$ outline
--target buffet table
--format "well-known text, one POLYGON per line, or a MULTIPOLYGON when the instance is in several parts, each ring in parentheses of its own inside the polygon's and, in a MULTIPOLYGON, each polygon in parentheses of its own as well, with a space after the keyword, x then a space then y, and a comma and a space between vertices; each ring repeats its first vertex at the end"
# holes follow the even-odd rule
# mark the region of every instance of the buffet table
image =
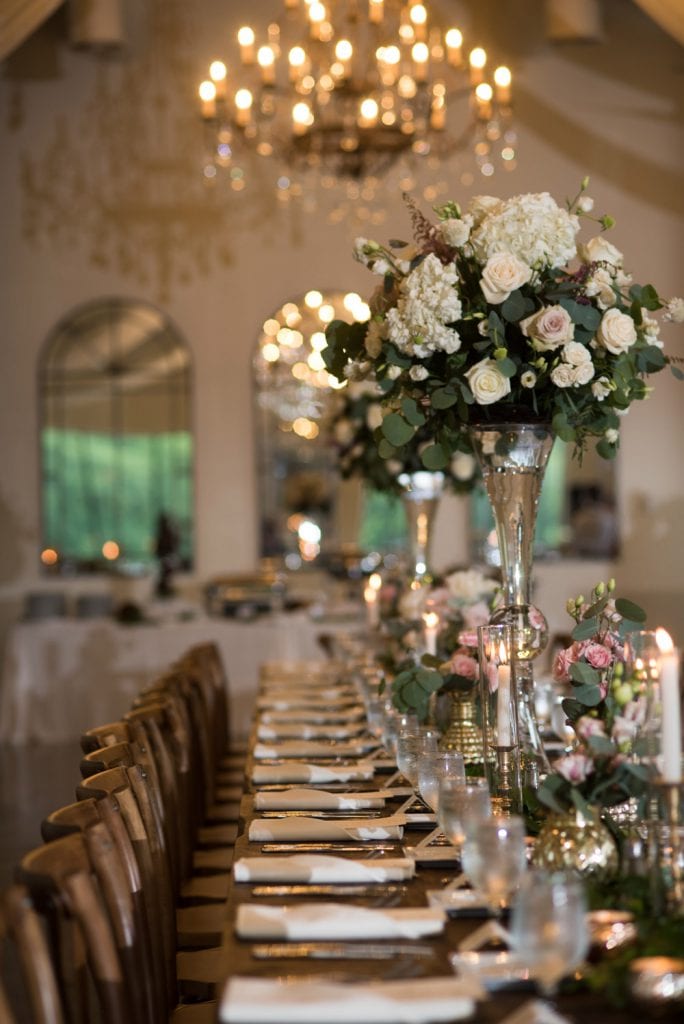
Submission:
POLYGON ((190 619, 180 618, 155 623, 121 624, 107 617, 87 620, 56 618, 18 623, 9 634, 0 686, 0 741, 19 743, 30 741, 56 742, 78 737, 86 728, 120 718, 140 690, 192 645, 207 641, 217 642, 230 680, 231 730, 234 738, 248 735, 260 663, 270 659, 321 658, 322 652, 317 636, 330 632, 330 625, 314 622, 304 611, 265 615, 248 622, 199 614, 190 619))

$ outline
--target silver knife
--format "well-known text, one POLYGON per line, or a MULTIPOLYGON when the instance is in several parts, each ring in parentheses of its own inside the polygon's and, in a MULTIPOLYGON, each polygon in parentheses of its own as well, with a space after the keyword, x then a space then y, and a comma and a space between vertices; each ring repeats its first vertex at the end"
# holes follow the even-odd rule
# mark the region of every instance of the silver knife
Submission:
POLYGON ((405 955, 426 956, 434 956, 438 950, 428 945, 421 945, 408 943, 374 944, 359 942, 339 943, 331 942, 329 943, 271 943, 254 945, 251 950, 252 956, 259 959, 386 959, 405 955))
POLYGON ((339 853, 366 853, 389 852, 396 853, 398 844, 385 845, 378 843, 366 843, 360 842, 354 845, 334 842, 311 842, 311 843, 297 842, 267 843, 261 846, 260 853, 286 853, 307 852, 312 853, 317 852, 334 854, 339 853))
POLYGON ((333 884, 261 884, 252 886, 251 896, 294 896, 337 895, 356 896, 405 892, 407 887, 402 884, 369 882, 360 884, 347 884, 343 883, 333 884))

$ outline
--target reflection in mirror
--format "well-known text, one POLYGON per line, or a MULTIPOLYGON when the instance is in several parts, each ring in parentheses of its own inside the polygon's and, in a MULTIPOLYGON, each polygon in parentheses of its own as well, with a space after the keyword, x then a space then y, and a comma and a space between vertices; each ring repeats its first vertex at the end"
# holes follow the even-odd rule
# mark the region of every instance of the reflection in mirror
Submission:
POLYGON ((145 302, 109 298, 91 302, 69 313, 49 335, 39 365, 41 424, 43 566, 53 571, 94 571, 108 567, 127 572, 145 571, 153 562, 169 568, 189 568, 192 560, 193 450, 190 415, 190 354, 184 339, 163 312, 145 302))

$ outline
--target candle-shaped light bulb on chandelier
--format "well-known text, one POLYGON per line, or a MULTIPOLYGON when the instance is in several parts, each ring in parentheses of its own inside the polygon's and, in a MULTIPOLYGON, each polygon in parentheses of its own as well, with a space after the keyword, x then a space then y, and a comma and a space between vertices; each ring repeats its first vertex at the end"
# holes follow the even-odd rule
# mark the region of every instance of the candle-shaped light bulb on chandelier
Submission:
POLYGON ((495 69, 493 77, 494 78, 495 94, 497 102, 506 105, 510 104, 511 98, 511 92, 512 74, 508 67, 501 65, 495 69))
POLYGON ((203 118, 208 119, 213 119, 216 115, 216 96, 217 92, 214 82, 205 79, 200 85, 198 90, 201 103, 201 113, 203 118))
POLYGON ((481 47, 476 47, 469 53, 470 80, 472 85, 477 85, 483 82, 484 78, 484 71, 487 61, 487 55, 485 50, 481 47))
POLYGON ((243 26, 238 30, 237 37, 240 50, 240 57, 244 65, 250 65, 254 63, 255 59, 255 34, 253 29, 249 26, 243 26))

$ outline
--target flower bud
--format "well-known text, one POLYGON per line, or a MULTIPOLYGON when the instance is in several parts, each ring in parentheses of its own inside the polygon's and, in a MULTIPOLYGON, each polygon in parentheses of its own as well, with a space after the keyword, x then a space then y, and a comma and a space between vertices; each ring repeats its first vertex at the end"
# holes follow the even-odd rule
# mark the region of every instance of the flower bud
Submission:
POLYGON ((624 666, 622 662, 616 662, 614 666, 613 674, 615 678, 620 679, 624 674, 624 666))
POLYGON ((611 228, 615 225, 616 221, 611 215, 605 215, 599 220, 604 230, 611 228))
POLYGON ((595 594, 597 598, 601 598, 605 592, 606 588, 604 582, 599 582, 595 588, 595 594))
POLYGON ((574 600, 570 598, 566 604, 566 611, 571 615, 573 615, 575 611, 575 604, 574 600))
POLYGON ((610 578, 607 585, 609 593, 614 591, 616 586, 616 582, 614 578, 610 578))
POLYGON ((501 360, 507 357, 507 349, 500 347, 494 350, 494 358, 497 360, 501 360))
POLYGON ((588 187, 590 179, 591 178, 587 175, 582 179, 580 187, 581 191, 585 191, 588 187))
POLYGON ((575 600, 575 607, 579 607, 584 603, 585 599, 583 594, 578 596, 575 600))

